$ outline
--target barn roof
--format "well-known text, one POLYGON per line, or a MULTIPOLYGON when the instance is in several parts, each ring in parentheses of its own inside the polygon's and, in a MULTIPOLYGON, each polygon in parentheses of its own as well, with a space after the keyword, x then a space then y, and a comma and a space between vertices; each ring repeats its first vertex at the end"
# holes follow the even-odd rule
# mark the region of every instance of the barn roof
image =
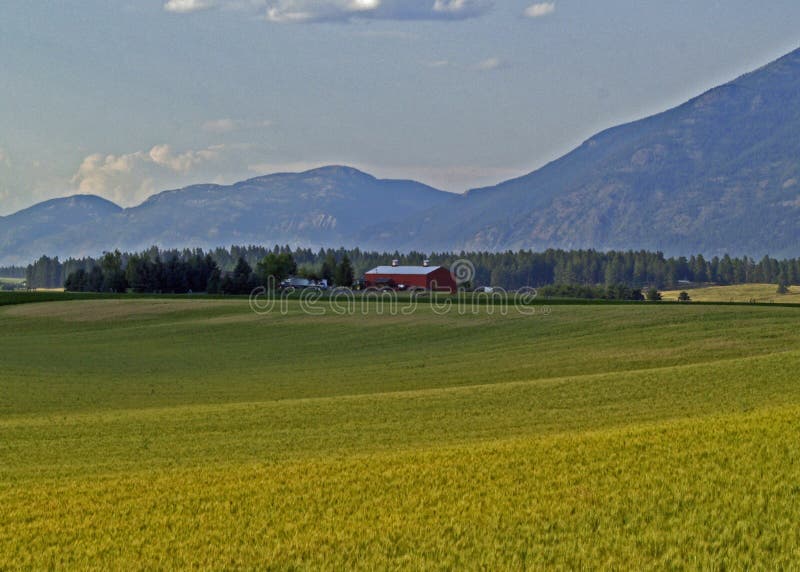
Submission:
POLYGON ((379 266, 365 273, 368 275, 372 274, 385 275, 416 275, 425 276, 441 268, 440 266, 432 266, 428 267, 420 266, 379 266))

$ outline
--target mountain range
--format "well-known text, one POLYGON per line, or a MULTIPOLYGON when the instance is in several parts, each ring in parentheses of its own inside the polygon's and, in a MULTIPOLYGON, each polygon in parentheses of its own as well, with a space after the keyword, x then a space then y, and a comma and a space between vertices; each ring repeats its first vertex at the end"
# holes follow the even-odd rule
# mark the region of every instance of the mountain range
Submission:
POLYGON ((453 195, 413 181, 382 180, 349 167, 331 166, 300 173, 273 174, 230 185, 197 185, 156 194, 139 206, 125 209, 101 198, 86 195, 50 200, 0 219, 0 265, 25 264, 42 254, 65 256, 95 255, 108 249, 141 250, 155 244, 164 247, 207 247, 249 243, 303 246, 350 246, 394 250, 484 250, 572 248, 661 250, 667 253, 800 256, 800 56, 800 49, 770 64, 663 113, 599 133, 563 157, 527 175, 490 187, 453 195))
POLYGON ((0 265, 25 264, 43 254, 61 257, 91 255, 114 249, 137 251, 156 245, 166 248, 198 247, 207 248, 236 244, 282 244, 312 246, 353 246, 363 239, 362 247, 378 246, 384 229, 452 200, 453 195, 413 181, 382 180, 350 167, 330 166, 299 173, 282 173, 259 177, 230 185, 196 185, 155 194, 139 206, 124 209, 100 197, 83 195, 47 201, 0 219, 0 265))

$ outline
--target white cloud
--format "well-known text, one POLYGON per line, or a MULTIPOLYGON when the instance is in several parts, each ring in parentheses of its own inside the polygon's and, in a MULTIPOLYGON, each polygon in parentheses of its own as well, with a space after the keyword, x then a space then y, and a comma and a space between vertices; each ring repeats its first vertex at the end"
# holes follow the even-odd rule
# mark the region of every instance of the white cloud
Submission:
POLYGON ((375 38, 381 38, 401 40, 414 40, 418 38, 417 34, 404 30, 373 30, 369 29, 367 30, 359 30, 354 32, 354 34, 362 37, 375 38))
POLYGON ((377 9, 381 5, 381 0, 350 0, 348 3, 348 8, 353 11, 368 11, 377 9))
POLYGON ((488 11, 492 6, 495 0, 168 0, 163 4, 164 10, 175 13, 190 13, 216 7, 227 10, 264 11, 267 20, 276 23, 292 23, 334 21, 347 21, 355 19, 408 20, 459 20, 478 16, 488 11))
POLYGON ((249 121, 238 119, 224 118, 205 121, 202 126, 202 129, 207 132, 220 134, 229 133, 243 129, 264 128, 271 126, 271 122, 267 120, 255 121, 249 121))
POLYGON ((281 23, 334 20, 347 20, 354 17, 361 17, 368 18, 374 16, 381 6, 381 0, 279 0, 273 3, 267 12, 267 19, 272 22, 281 23))
POLYGON ((105 197, 125 206, 140 202, 156 192, 156 185, 178 184, 181 177, 186 175, 197 166, 218 159, 224 147, 216 146, 198 150, 190 150, 176 154, 169 145, 164 144, 155 146, 148 151, 139 151, 127 154, 115 155, 92 154, 85 158, 71 180, 77 191, 84 194, 93 194, 105 197))
POLYGON ((72 182, 80 193, 97 195, 105 197, 116 202, 131 204, 152 194, 155 190, 152 179, 148 177, 134 176, 134 170, 138 165, 143 167, 148 163, 147 154, 142 152, 137 152, 120 156, 95 154, 86 157, 73 177, 72 182))
POLYGON ((165 11, 176 13, 189 13, 208 9, 214 7, 215 3, 211 0, 168 0, 163 7, 165 11))
POLYGON ((470 4, 469 0, 435 0, 433 8, 434 12, 457 14, 469 9, 470 8, 470 4))
POLYGON ((236 120, 228 118, 222 118, 224 119, 207 120, 202 126, 202 130, 212 133, 229 133, 237 130, 240 126, 240 122, 236 120))
POLYGON ((426 67, 433 68, 442 68, 447 67, 451 65, 450 61, 446 59, 442 59, 440 60, 435 60, 431 61, 423 62, 426 67))
POLYGON ((505 66, 503 60, 495 57, 491 57, 486 59, 479 62, 475 65, 475 69, 479 71, 489 71, 496 70, 501 68, 505 66))
POLYGON ((554 2, 545 2, 541 3, 536 3, 530 6, 525 10, 524 15, 529 18, 537 18, 546 16, 551 14, 555 12, 556 6, 554 2))
POLYGON ((491 71, 501 69, 507 67, 507 62, 497 57, 490 57, 472 64, 457 63, 446 59, 424 61, 420 63, 428 68, 437 69, 441 69, 445 68, 470 71, 491 71))
POLYGON ((217 146, 197 151, 188 151, 177 154, 173 153, 169 145, 163 144, 154 146, 149 152, 148 156, 153 163, 160 166, 168 168, 177 173, 186 173, 198 164, 215 159, 219 156, 219 150, 223 147, 217 146))

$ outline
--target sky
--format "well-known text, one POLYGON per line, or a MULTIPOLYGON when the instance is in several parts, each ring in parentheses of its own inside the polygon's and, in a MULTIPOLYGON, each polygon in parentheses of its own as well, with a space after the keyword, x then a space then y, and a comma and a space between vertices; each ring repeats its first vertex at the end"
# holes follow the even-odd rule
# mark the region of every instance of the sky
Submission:
POLYGON ((155 192, 201 182, 229 183, 273 172, 303 170, 327 164, 348 164, 380 177, 415 179, 453 193, 492 184, 532 171, 572 149, 599 130, 667 109, 799 47, 800 2, 793 0, 672 0, 666 3, 629 0, 243 0, 1 0, 0 5, 0 215, 6 215, 46 199, 80 193, 101 195, 123 206, 137 205, 155 192))

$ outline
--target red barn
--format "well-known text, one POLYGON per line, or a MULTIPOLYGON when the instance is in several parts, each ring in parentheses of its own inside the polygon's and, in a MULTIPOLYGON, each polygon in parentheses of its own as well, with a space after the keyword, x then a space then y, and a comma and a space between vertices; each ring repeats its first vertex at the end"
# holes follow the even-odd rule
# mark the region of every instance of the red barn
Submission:
POLYGON ((446 268, 438 266, 396 266, 380 266, 367 272, 364 277, 365 286, 372 288, 389 288, 398 290, 421 289, 448 292, 453 293, 457 291, 457 284, 451 272, 446 268))

